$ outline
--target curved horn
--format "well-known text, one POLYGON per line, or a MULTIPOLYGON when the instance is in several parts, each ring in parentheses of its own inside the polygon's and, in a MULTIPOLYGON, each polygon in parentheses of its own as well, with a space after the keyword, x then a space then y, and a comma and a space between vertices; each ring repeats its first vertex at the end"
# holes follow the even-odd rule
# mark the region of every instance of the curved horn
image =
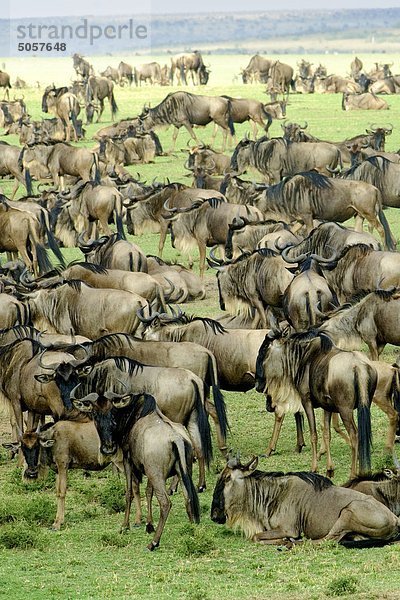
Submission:
POLYGON ((311 253, 310 258, 322 264, 327 264, 334 263, 337 259, 337 255, 335 252, 332 256, 327 259, 316 254, 312 254, 311 253))
POLYGON ((144 307, 142 307, 136 311, 136 314, 140 321, 144 323, 151 323, 156 317, 160 317, 160 313, 159 312, 151 313, 150 317, 145 317, 144 314, 144 307))
POLYGON ((214 253, 216 248, 219 246, 213 246, 210 251, 209 255, 213 262, 217 263, 215 264, 223 265, 224 263, 224 261, 223 260, 216 257, 214 253))
POLYGON ((53 371, 57 368, 58 364, 57 363, 53 363, 49 365, 45 365, 42 361, 42 359, 43 355, 47 352, 47 348, 46 350, 42 351, 39 356, 38 358, 39 366, 44 369, 47 370, 53 370, 53 371))
POLYGON ((292 246, 290 246, 281 251, 281 256, 284 261, 290 264, 297 264, 301 262, 307 258, 309 253, 305 253, 298 256, 294 258, 288 257, 288 253, 292 248, 292 246))
POLYGON ((305 125, 303 126, 299 125, 299 128, 303 130, 304 130, 308 127, 308 123, 309 122, 305 121, 305 125))
POLYGON ((169 199, 168 199, 164 202, 163 207, 164 209, 169 212, 174 213, 178 211, 178 208, 175 207, 171 208, 168 205, 169 199))
POLYGON ((19 280, 22 285, 27 288, 32 289, 37 287, 37 285, 34 279, 29 273, 27 268, 25 267, 22 272, 20 276, 19 280))

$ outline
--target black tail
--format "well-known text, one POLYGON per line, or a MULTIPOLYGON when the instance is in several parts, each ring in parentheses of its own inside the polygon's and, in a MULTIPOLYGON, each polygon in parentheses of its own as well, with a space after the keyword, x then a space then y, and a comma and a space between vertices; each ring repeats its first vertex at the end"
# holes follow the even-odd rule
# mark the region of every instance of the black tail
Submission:
POLYGON ((113 120, 115 116, 118 111, 118 107, 116 103, 113 91, 112 90, 110 98, 111 112, 111 113, 113 120))
POLYGON ((267 119, 267 122, 264 127, 265 132, 268 134, 268 131, 272 123, 272 119, 273 120, 271 115, 265 108, 263 104, 262 106, 262 110, 264 115, 267 119))
MULTIPOLYGON (((78 133, 79 129, 77 120, 77 116, 74 110, 75 109, 71 109, 70 114, 69 116, 72 122, 73 127, 76 137, 77 140, 78 138, 78 133)), ((69 127, 69 125, 67 122, 66 127, 69 127)))
POLYGON ((382 547, 392 543, 400 541, 400 534, 391 539, 371 538, 363 540, 346 540, 346 539, 339 541, 339 544, 344 547, 350 549, 361 549, 375 547, 382 547))
POLYGON ((394 365, 395 368, 392 380, 390 392, 390 397, 394 407, 396 411, 399 415, 399 423, 400 421, 400 386, 399 369, 394 365))
POLYGON ((37 257, 39 272, 41 275, 49 271, 53 268, 48 256, 46 250, 42 244, 36 242, 35 246, 37 257))
POLYGON ((210 355, 208 358, 207 379, 207 383, 209 386, 211 382, 214 402, 221 434, 226 442, 226 436, 229 429, 229 426, 226 413, 226 407, 224 397, 220 389, 218 381, 216 379, 215 366, 215 362, 210 355))
POLYGON ((120 237, 120 239, 126 240, 125 232, 124 231, 123 222, 121 213, 122 212, 117 209, 119 208, 115 208, 114 211, 116 228, 118 233, 120 237))
POLYGON ((371 472, 371 457, 372 435, 371 424, 370 405, 376 386, 376 378, 369 376, 368 380, 367 389, 363 388, 360 382, 358 368, 354 373, 355 396, 357 408, 358 430, 358 439, 359 469, 361 476, 371 472))
POLYGON ((25 168, 25 184, 28 196, 31 196, 33 192, 32 187, 32 180, 29 168, 25 168))
POLYGON ((178 469, 183 488, 184 488, 189 506, 188 515, 191 520, 196 523, 200 523, 200 508, 198 495, 191 476, 191 467, 193 459, 193 453, 192 448, 186 440, 184 442, 184 455, 181 459, 178 445, 173 441, 173 447, 176 459, 176 468, 178 469))
POLYGON ((46 234, 48 245, 50 249, 57 258, 60 264, 65 268, 65 263, 64 258, 61 252, 55 237, 53 233, 49 227, 46 219, 42 214, 42 226, 44 227, 46 234))
POLYGON ((396 249, 396 242, 391 232, 388 221, 387 220, 383 210, 381 206, 379 209, 378 216, 381 223, 384 229, 385 243, 386 247, 391 251, 395 251, 396 249))
POLYGON ((228 106, 228 124, 231 135, 233 136, 235 135, 235 131, 234 124, 232 116, 232 105, 230 100, 229 99, 227 100, 228 106))
POLYGON ((94 182, 96 186, 101 184, 101 176, 99 162, 99 157, 97 153, 94 153, 93 158, 95 172, 94 175, 94 182))
POLYGON ((211 436, 210 427, 202 398, 202 396, 199 388, 197 382, 193 380, 192 381, 195 392, 195 405, 197 412, 197 423, 199 430, 203 453, 204 457, 207 467, 209 467, 213 455, 212 448, 211 436))

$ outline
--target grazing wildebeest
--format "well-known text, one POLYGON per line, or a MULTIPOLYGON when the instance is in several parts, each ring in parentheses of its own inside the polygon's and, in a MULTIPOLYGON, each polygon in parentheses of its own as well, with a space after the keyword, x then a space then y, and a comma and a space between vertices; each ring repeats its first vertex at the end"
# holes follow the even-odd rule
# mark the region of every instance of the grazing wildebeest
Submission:
POLYGON ((321 325, 320 330, 326 332, 338 347, 348 350, 361 349, 362 343, 366 343, 372 360, 377 361, 386 344, 400 345, 400 288, 359 292, 350 304, 345 305, 333 313, 329 314, 326 321, 321 325))
POLYGON ((192 53, 185 53, 173 56, 171 59, 171 84, 173 84, 174 77, 176 77, 178 84, 188 84, 188 74, 191 75, 193 85, 206 85, 208 81, 209 71, 203 61, 201 53, 197 50, 192 53))
POLYGON ((64 523, 65 515, 65 501, 67 489, 67 480, 68 470, 79 468, 89 471, 99 471, 105 469, 112 461, 121 470, 121 459, 117 456, 107 456, 99 454, 100 439, 93 421, 81 422, 65 420, 60 420, 55 423, 49 424, 40 429, 27 431, 21 435, 17 443, 3 444, 7 448, 14 450, 21 448, 23 454, 27 464, 23 477, 27 480, 33 480, 45 476, 49 465, 53 467, 56 472, 56 485, 57 511, 55 519, 52 525, 52 530, 59 530, 64 523))
POLYGON ((133 80, 133 76, 132 69, 131 65, 127 64, 122 61, 119 63, 118 70, 120 82, 121 86, 126 81, 131 85, 133 80))
POLYGON ((266 82, 268 77, 272 61, 263 57, 259 55, 254 55, 245 69, 243 69, 241 73, 243 82, 244 84, 249 83, 253 83, 266 82))
MULTIPOLYGON (((99 122, 104 110, 104 101, 107 97, 110 105, 111 115, 112 121, 115 117, 118 109, 114 96, 114 83, 107 78, 103 77, 92 76, 88 78, 86 86, 86 102, 95 106, 98 105, 99 107, 97 122, 99 122)), ((87 112, 87 123, 92 123, 93 119, 93 111, 87 112)))
MULTIPOLYGON (((233 136, 235 132, 231 114, 231 101, 220 96, 215 97, 209 96, 202 96, 180 91, 168 94, 164 100, 154 108, 145 108, 139 118, 140 121, 145 131, 161 126, 173 125, 175 129, 173 135, 172 150, 174 150, 177 136, 181 127, 185 127, 193 139, 198 142, 197 137, 193 129, 193 125, 204 126, 213 121, 223 129, 223 150, 225 150, 228 132, 233 136)), ((214 134, 210 145, 212 145, 216 136, 214 134)))
POLYGON ((314 540, 330 540, 342 543, 348 547, 362 547, 364 539, 367 546, 383 540, 390 542, 398 537, 400 526, 400 519, 378 501, 353 490, 333 485, 331 481, 323 476, 307 472, 282 473, 276 472, 271 473, 256 470, 259 459, 255 457, 243 466, 237 459, 230 459, 220 475, 214 490, 211 512, 212 521, 222 524, 227 523, 232 528, 242 530, 246 537, 254 541, 269 544, 295 543, 302 536, 314 540))
POLYGON ((171 208, 164 206, 171 213, 166 219, 170 222, 172 246, 177 248, 183 253, 189 253, 192 249, 197 247, 199 251, 199 266, 200 276, 204 277, 207 246, 221 245, 225 246, 230 224, 236 217, 245 217, 249 220, 258 221, 262 219, 262 213, 256 208, 249 206, 241 206, 228 203, 223 199, 216 197, 207 199, 200 198, 189 207, 179 208, 175 207, 171 208))
POLYGON ((122 448, 126 483, 126 504, 124 521, 122 527, 123 531, 130 528, 130 518, 131 502, 134 497, 136 510, 135 525, 141 525, 141 514, 139 485, 143 474, 149 479, 146 491, 147 503, 147 514, 146 531, 150 533, 154 532, 151 504, 154 491, 160 507, 160 519, 152 541, 146 547, 152 551, 157 548, 171 507, 171 501, 168 495, 165 484, 166 479, 172 475, 177 475, 181 481, 187 513, 190 521, 198 523, 200 519, 200 512, 198 498, 191 476, 193 451, 185 428, 165 418, 158 408, 154 398, 149 394, 137 395, 130 394, 118 395, 108 392, 99 397, 97 393, 92 392, 87 396, 75 401, 76 405, 87 411, 93 412, 93 418, 101 440, 101 452, 107 456, 115 454, 118 446, 122 448))
POLYGON ((270 140, 264 137, 256 141, 244 139, 237 145, 231 158, 231 168, 234 173, 239 175, 244 172, 247 166, 251 166, 270 179, 270 183, 277 183, 284 177, 293 175, 297 173, 315 170, 323 174, 330 175, 332 171, 341 165, 341 157, 339 149, 332 144, 324 142, 311 143, 289 143, 282 138, 274 138, 270 140))
POLYGON ((77 97, 72 93, 70 93, 66 87, 56 88, 53 86, 48 86, 45 91, 42 97, 42 111, 46 113, 51 112, 62 121, 65 131, 65 138, 66 142, 70 142, 70 122, 72 123, 74 134, 74 139, 76 143, 78 140, 78 131, 77 118, 80 112, 80 106, 77 97))
POLYGON ((209 262, 212 267, 217 269, 220 308, 233 314, 244 313, 250 315, 254 307, 260 318, 264 328, 268 328, 267 319, 265 312, 266 308, 273 309, 281 309, 284 292, 293 279, 293 275, 287 268, 279 254, 266 248, 262 248, 251 253, 242 254, 236 260, 224 262, 216 259, 214 255, 210 254, 211 258, 209 262))
POLYGON ((12 87, 10 83, 10 76, 5 72, 1 70, 0 71, 0 87, 1 87, 5 88, 4 97, 5 98, 6 96, 8 100, 9 98, 9 90, 12 87))
POLYGON ((332 412, 339 412, 350 438, 351 452, 351 477, 357 474, 357 464, 359 460, 359 472, 364 475, 371 470, 371 424, 370 407, 377 383, 377 373, 371 362, 361 352, 348 352, 338 349, 326 334, 311 330, 304 333, 297 333, 285 338, 278 332, 267 335, 259 351, 256 374, 256 389, 268 397, 279 418, 288 411, 297 412, 303 407, 306 413, 310 429, 312 456, 312 471, 317 471, 317 433, 315 420, 314 407, 321 407, 324 411, 324 440, 327 453, 327 474, 332 476, 334 469, 330 451, 330 423, 332 412), (353 413, 356 408, 358 417, 358 432, 355 425, 353 413))
POLYGON ((347 111, 352 110, 388 110, 389 108, 388 104, 383 98, 379 98, 370 92, 365 92, 367 93, 357 94, 343 93, 342 102, 342 109, 347 111))
POLYGON ((294 89, 294 82, 293 78, 294 72, 293 68, 289 65, 282 63, 278 60, 272 62, 269 71, 269 80, 273 88, 280 90, 283 95, 287 94, 286 95, 287 99, 289 95, 290 88, 294 89))

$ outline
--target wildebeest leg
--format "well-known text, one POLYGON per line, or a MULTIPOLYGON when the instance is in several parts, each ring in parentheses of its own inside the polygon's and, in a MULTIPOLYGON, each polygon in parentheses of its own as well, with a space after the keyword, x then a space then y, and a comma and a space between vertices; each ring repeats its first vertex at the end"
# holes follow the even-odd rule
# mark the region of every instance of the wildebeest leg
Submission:
POLYGON ((205 408, 208 415, 210 415, 214 422, 215 429, 217 437, 217 441, 218 447, 222 454, 225 456, 227 451, 226 440, 222 435, 215 406, 209 399, 205 399, 205 408))
POLYGON ((268 329, 267 318, 266 320, 265 310, 261 300, 258 298, 253 298, 253 305, 259 315, 264 329, 268 329))
POLYGON ((192 126, 189 122, 185 122, 184 125, 191 137, 197 142, 198 142, 198 139, 194 131, 192 126))
MULTIPOLYGON (((99 218, 99 221, 102 228, 104 234, 108 236, 112 235, 112 231, 108 224, 108 222, 107 218, 99 218)), ((96 223, 94 221, 93 226, 96 227, 96 223)), ((95 239, 97 238, 93 238, 91 239, 95 239)))
MULTIPOLYGON (((133 471, 131 463, 128 457, 124 455, 123 460, 125 476, 126 480, 125 505, 125 512, 124 519, 123 523, 121 527, 121 532, 125 531, 130 529, 130 513, 133 494, 133 471)), ((136 524, 137 522, 137 513, 136 515, 136 524)))
POLYGON ((359 214, 358 213, 355 217, 355 221, 354 230, 357 232, 362 233, 363 231, 363 226, 364 218, 359 214))
POLYGON ((393 406, 389 402, 385 394, 379 397, 378 392, 379 388, 377 388, 373 397, 373 401, 387 416, 389 420, 389 426, 387 434, 385 446, 385 450, 388 454, 393 452, 394 445, 396 436, 396 432, 399 420, 399 416, 397 412, 393 406))
POLYGON ((308 420, 310 432, 310 438, 312 454, 312 460, 311 471, 316 473, 318 469, 317 448, 318 438, 316 426, 314 409, 311 402, 311 399, 308 397, 302 401, 305 412, 308 420))
POLYGON ((197 240, 199 251, 199 265, 200 277, 203 278, 204 276, 205 269, 206 253, 206 244, 201 241, 197 240))
POLYGON ((280 544, 286 542, 288 537, 295 538, 299 536, 298 532, 289 531, 282 529, 277 529, 273 530, 263 531, 252 536, 252 541, 259 542, 269 544, 280 544))
POLYGON ((266 451, 266 456, 268 457, 272 455, 275 451, 276 449, 277 441, 279 437, 281 429, 284 419, 284 415, 278 416, 275 411, 274 416, 275 414, 275 419, 273 431, 269 445, 266 451))
POLYGON ((158 255, 161 259, 162 257, 163 250, 165 243, 169 225, 167 221, 166 223, 163 218, 160 229, 160 233, 158 249, 158 255))
POLYGON ((327 459, 326 472, 326 476, 332 478, 334 475, 334 467, 331 455, 331 450, 330 446, 331 438, 331 419, 332 413, 329 411, 324 411, 324 425, 323 434, 324 444, 326 449, 327 459))
POLYGON ((356 477, 357 473, 358 449, 358 436, 353 413, 352 409, 344 410, 339 413, 341 417, 344 425, 349 436, 352 455, 351 465, 351 469, 350 478, 356 477))
POLYGON ((204 452, 201 440, 200 432, 196 421, 197 419, 197 415, 195 416, 191 417, 189 422, 186 426, 198 461, 199 471, 199 475, 198 492, 202 492, 206 489, 205 464, 204 452))
POLYGON ((160 517, 153 540, 147 547, 151 551, 152 551, 159 546, 159 542, 169 513, 171 508, 171 502, 167 494, 165 483, 164 481, 159 481, 155 482, 152 478, 148 478, 151 485, 159 503, 160 509, 160 517))
POLYGON ((398 524, 398 519, 394 514, 389 511, 377 511, 375 503, 368 496, 363 500, 356 500, 352 502, 342 510, 338 519, 326 536, 322 539, 338 541, 349 533, 369 538, 379 538, 383 539, 392 537, 397 532, 398 524))
POLYGON ((100 120, 104 110, 104 99, 98 99, 100 103, 100 109, 98 114, 97 123, 101 121, 100 120))
POLYGON ((146 491, 146 503, 147 507, 146 526, 146 532, 149 533, 154 533, 155 529, 153 523, 152 503, 153 493, 153 488, 149 481, 147 482, 146 491))
MULTIPOLYGON (((338 413, 332 413, 331 423, 333 428, 338 435, 342 437, 346 444, 350 445, 350 441, 348 436, 346 432, 340 427, 339 421, 339 417, 338 413)), ((318 453, 318 459, 327 452, 326 451, 325 441, 323 437, 321 442, 320 449, 318 453)))
POLYGON ((57 512, 55 520, 52 526, 52 530, 59 530, 64 522, 65 508, 65 500, 67 485, 67 475, 68 465, 65 463, 57 463, 56 485, 57 507, 57 512))
POLYGON ((16 193, 18 189, 20 184, 18 180, 16 178, 15 181, 11 196, 11 199, 14 199, 16 193))

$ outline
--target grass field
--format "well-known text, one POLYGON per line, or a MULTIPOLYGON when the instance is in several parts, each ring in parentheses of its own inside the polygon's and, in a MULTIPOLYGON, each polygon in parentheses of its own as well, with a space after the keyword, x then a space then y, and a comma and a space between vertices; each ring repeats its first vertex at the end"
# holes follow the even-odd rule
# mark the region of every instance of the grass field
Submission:
MULTIPOLYGON (((208 490, 200 496, 202 521, 199 527, 189 527, 180 493, 173 498, 173 505, 159 549, 153 554, 145 550, 148 536, 142 527, 124 535, 118 533, 122 518, 123 482, 109 471, 85 477, 81 471, 70 472, 66 508, 66 524, 60 533, 48 531, 55 515, 54 474, 47 481, 27 485, 21 481, 21 472, 0 449, 0 596, 11 598, 118 599, 145 598, 205 600, 228 599, 260 600, 268 598, 317 599, 337 596, 370 599, 399 599, 400 575, 398 567, 400 546, 350 552, 331 543, 317 546, 307 543, 289 552, 278 552, 276 548, 258 546, 211 522, 209 515, 214 482, 224 463, 217 450, 208 478, 208 490)), ((325 139, 339 140, 364 131, 372 123, 395 125, 393 133, 387 140, 387 150, 400 148, 400 97, 388 97, 390 111, 345 113, 341 109, 341 97, 334 95, 291 96, 287 117, 290 121, 307 122, 312 133, 325 139)), ((264 453, 273 425, 273 417, 264 411, 264 397, 252 391, 245 394, 225 393, 231 427, 228 446, 240 450, 244 457, 264 453)), ((198 91, 205 94, 227 94, 265 99, 262 86, 245 86, 231 81, 245 63, 242 57, 211 57, 211 85, 198 91)), ((260 458, 260 468, 266 470, 308 470, 310 463, 309 442, 301 455, 294 454, 295 438, 294 419, 287 417, 276 454, 268 459, 260 458)), ((64 83, 72 75, 71 59, 31 59, 20 63, 9 61, 13 68, 7 70, 31 81, 64 83)), ((154 178, 187 181, 184 168, 187 133, 179 134, 176 154, 159 157, 154 164, 128 168, 148 181, 154 178)), ((115 89, 120 118, 137 115, 144 103, 157 104, 172 88, 115 89)), ((392 461, 383 454, 387 420, 373 407, 373 467, 378 470, 392 461)), ((350 453, 342 439, 334 435, 332 447, 336 468, 335 483, 345 482, 349 472, 350 453)), ((214 315, 219 312, 216 292, 203 301, 186 305, 187 311, 203 315, 214 315)), ((25 90, 25 100, 33 117, 40 118, 41 89, 25 90)), ((321 57, 332 72, 345 73, 352 56, 321 57)), ((157 235, 148 235, 135 239, 147 253, 156 253, 157 235)), ((398 212, 392 208, 386 214, 396 239, 400 237, 398 212)), ((119 57, 98 57, 93 61, 98 69, 119 62, 119 57)), ((4 412, 0 422, 1 442, 10 438, 8 423, 4 412)), ((165 150, 169 149, 172 130, 160 133, 165 150)), ((92 146, 91 137, 99 125, 88 126, 86 145, 92 146)), ((212 127, 199 131, 199 137, 206 142, 210 139, 212 127)), ((385 360, 392 360, 396 349, 388 347, 384 355, 385 360)), ((270 135, 280 135, 280 123, 274 121, 270 135)), ((166 258, 180 257, 167 243, 166 258)), ((76 250, 65 250, 66 258, 76 258, 80 253, 76 250)), ((214 273, 207 271, 208 287, 213 288, 214 273)), ((248 130, 248 125, 237 126, 238 138, 248 130)), ((0 185, 7 194, 13 185, 4 180, 0 185)), ((286 56, 285 60, 295 66, 298 56, 286 56)), ((104 126, 110 122, 108 105, 104 114, 104 126)), ((14 137, 3 138, 10 143, 18 143, 14 137)), ((369 66, 369 57, 362 59, 369 66)))

